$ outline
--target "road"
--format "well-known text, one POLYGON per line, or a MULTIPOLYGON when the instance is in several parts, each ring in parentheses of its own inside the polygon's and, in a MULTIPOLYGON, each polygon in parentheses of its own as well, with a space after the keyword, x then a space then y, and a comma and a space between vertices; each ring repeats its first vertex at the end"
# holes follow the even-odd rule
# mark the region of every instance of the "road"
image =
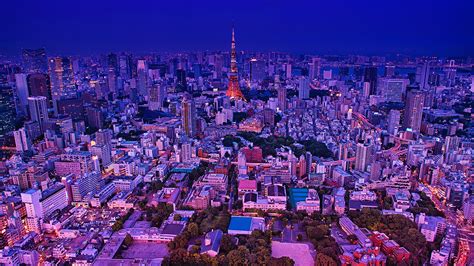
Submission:
POLYGON ((459 247, 455 265, 467 265, 469 259, 473 260, 474 255, 474 227, 470 226, 463 225, 463 218, 458 214, 449 208, 439 200, 437 196, 438 192, 436 187, 431 186, 427 186, 433 195, 432 199, 437 209, 441 211, 445 214, 446 218, 447 224, 451 224, 456 226, 458 230, 459 247))

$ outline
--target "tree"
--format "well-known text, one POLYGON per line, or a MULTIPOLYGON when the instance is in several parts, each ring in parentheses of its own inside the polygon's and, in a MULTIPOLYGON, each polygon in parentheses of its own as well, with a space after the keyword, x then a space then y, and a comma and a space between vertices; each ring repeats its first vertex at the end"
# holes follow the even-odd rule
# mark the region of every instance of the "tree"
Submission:
POLYGON ((121 220, 117 220, 112 226, 113 233, 114 232, 121 230, 123 227, 123 222, 121 220))
POLYGON ((199 228, 197 224, 192 222, 188 224, 187 229, 187 233, 188 231, 191 237, 195 237, 199 235, 199 228))
POLYGON ((303 236, 300 232, 297 236, 297 241, 302 241, 303 237, 303 236))
POLYGON ((132 236, 131 238, 130 234, 127 233, 123 242, 123 245, 127 246, 127 247, 131 245, 133 241, 132 236))
POLYGON ((229 265, 233 265, 238 266, 251 264, 249 259, 250 253, 248 249, 244 246, 239 246, 238 248, 229 252, 226 257, 227 257, 229 265))
POLYGON ((175 214, 173 218, 174 221, 181 221, 182 220, 182 216, 179 214, 175 214))
POLYGON ((315 264, 317 266, 337 266, 337 264, 335 260, 329 256, 326 255, 322 253, 318 253, 317 256, 315 264))
POLYGON ((228 234, 224 234, 221 240, 220 251, 221 254, 227 255, 230 251, 235 249, 236 247, 232 239, 232 236, 228 234))
POLYGON ((269 264, 267 265, 272 266, 291 266, 295 265, 295 262, 290 258, 286 256, 278 258, 271 258, 269 264))

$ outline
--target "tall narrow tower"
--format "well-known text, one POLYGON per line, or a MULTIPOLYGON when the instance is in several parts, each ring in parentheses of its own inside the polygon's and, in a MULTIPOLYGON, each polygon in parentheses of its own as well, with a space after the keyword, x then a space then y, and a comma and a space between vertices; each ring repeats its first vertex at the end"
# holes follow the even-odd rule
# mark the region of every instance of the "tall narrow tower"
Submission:
POLYGON ((229 74, 229 80, 228 89, 226 93, 227 96, 232 99, 240 99, 245 100, 245 99, 239 87, 238 74, 236 55, 235 40, 234 28, 232 28, 231 54, 231 70, 229 74))

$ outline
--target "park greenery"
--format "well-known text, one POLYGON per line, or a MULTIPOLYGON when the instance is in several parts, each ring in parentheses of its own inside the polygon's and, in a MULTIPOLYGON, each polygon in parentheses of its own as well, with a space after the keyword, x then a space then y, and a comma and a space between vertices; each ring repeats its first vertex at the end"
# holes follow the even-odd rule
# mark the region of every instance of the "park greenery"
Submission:
POLYGON ((262 149, 263 156, 267 156, 269 155, 276 156, 276 149, 284 147, 289 147, 297 157, 301 156, 303 154, 308 151, 314 156, 327 158, 332 157, 332 153, 327 147, 324 143, 314 140, 303 140, 296 142, 293 138, 289 137, 271 136, 264 138, 259 136, 255 133, 251 132, 239 132, 238 135, 262 149))
POLYGON ((116 220, 114 224, 112 225, 112 229, 114 232, 118 231, 122 229, 125 222, 134 212, 134 209, 132 208, 130 209, 129 209, 127 213, 123 216, 116 220))
POLYGON ((436 208, 436 207, 432 200, 423 192, 421 192, 420 195, 420 200, 417 201, 415 206, 411 207, 408 211, 412 212, 415 215, 422 213, 424 213, 429 216, 438 216, 445 217, 444 213, 436 208))
POLYGON ((428 260, 430 252, 430 248, 423 234, 420 233, 415 223, 409 219, 402 215, 382 215, 381 211, 377 209, 372 209, 366 208, 361 211, 349 211, 348 216, 355 224, 361 228, 366 228, 373 231, 377 231, 386 234, 391 239, 398 243, 400 246, 405 247, 411 254, 409 265, 421 265, 428 260))
POLYGON ((148 205, 144 207, 145 217, 146 220, 151 222, 151 225, 155 227, 160 227, 164 221, 168 218, 173 211, 173 206, 169 204, 163 203, 165 202, 161 202, 156 205, 157 206, 149 205, 148 205))

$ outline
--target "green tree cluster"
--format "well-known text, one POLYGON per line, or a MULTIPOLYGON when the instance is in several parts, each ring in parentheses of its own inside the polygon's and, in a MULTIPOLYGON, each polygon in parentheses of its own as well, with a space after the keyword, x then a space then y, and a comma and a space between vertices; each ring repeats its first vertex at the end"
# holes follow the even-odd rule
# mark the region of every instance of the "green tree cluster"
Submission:
POLYGON ((133 214, 134 210, 132 207, 126 214, 118 219, 112 226, 113 233, 114 232, 121 230, 123 227, 123 225, 128 218, 133 214))
POLYGON ((423 234, 418 231, 417 226, 414 222, 402 215, 382 215, 381 211, 377 209, 371 209, 367 208, 360 211, 349 211, 348 216, 353 222, 361 228, 366 228, 370 230, 381 232, 385 234, 391 239, 398 243, 400 246, 404 247, 412 254, 409 263, 415 265, 421 265, 426 262, 430 254, 429 253, 428 244, 423 234))

